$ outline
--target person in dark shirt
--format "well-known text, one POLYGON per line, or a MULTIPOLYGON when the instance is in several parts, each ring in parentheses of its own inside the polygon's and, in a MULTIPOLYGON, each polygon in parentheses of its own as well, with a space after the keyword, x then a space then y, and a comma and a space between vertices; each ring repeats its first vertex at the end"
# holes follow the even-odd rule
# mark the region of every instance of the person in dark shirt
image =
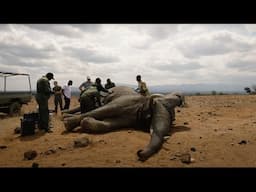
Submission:
POLYGON ((105 89, 109 89, 113 87, 115 87, 115 83, 113 82, 112 82, 108 77, 107 82, 105 85, 105 89))
POLYGON ((54 79, 54 77, 53 73, 47 73, 46 75, 40 78, 37 82, 36 99, 37 102, 39 107, 39 128, 43 130, 45 130, 45 132, 53 132, 50 130, 49 123, 49 116, 48 101, 52 92, 51 89, 49 81, 52 79, 54 79))
POLYGON ((54 89, 53 87, 54 97, 55 111, 56 115, 58 110, 58 105, 59 105, 61 110, 63 110, 62 101, 62 87, 58 85, 58 82, 56 81, 54 81, 54 89))

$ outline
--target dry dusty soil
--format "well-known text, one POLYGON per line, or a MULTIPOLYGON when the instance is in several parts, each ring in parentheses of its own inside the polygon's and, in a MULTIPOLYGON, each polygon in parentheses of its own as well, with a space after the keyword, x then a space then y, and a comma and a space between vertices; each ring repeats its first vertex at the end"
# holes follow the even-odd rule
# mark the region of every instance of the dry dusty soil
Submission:
MULTIPOLYGON (((23 113, 32 112, 36 107, 36 103, 34 99, 27 105, 23 105, 21 116, 0 118, 0 167, 31 167, 33 163, 38 163, 39 167, 256 167, 256 136, 255 132, 256 128, 256 95, 212 95, 210 96, 186 96, 187 107, 181 108, 176 108, 176 120, 171 130, 169 139, 165 142, 161 150, 145 162, 141 162, 137 160, 136 152, 148 144, 150 137, 148 133, 142 132, 137 130, 129 129, 103 134, 66 133, 61 117, 60 113, 52 115, 53 133, 45 133, 37 130, 35 135, 22 137, 18 134, 14 134, 14 129, 20 126, 20 119, 23 113), (88 146, 78 148, 74 147, 74 140, 86 136, 91 141, 88 146), (29 150, 36 150, 37 156, 31 160, 24 160, 24 153, 29 150), (183 163, 180 157, 185 153, 191 154, 192 163, 183 163)), ((74 97, 71 102, 71 108, 78 105, 77 98, 74 97)), ((51 97, 49 101, 50 108, 53 109, 53 101, 51 97)))

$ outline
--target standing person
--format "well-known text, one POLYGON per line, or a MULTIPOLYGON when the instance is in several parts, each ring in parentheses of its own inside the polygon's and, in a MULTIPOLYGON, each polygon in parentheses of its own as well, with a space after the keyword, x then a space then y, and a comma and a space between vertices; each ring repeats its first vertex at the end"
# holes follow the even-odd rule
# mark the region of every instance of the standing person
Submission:
POLYGON ((144 96, 146 96, 150 95, 148 89, 146 85, 146 83, 141 80, 141 75, 137 75, 136 78, 136 79, 138 83, 138 88, 136 90, 137 92, 144 96))
POLYGON ((71 80, 69 80, 67 85, 64 85, 63 90, 64 100, 65 102, 64 109, 69 109, 70 105, 71 95, 71 87, 73 83, 73 81, 71 80))
POLYGON ((91 83, 91 79, 88 75, 87 77, 87 81, 83 82, 79 87, 79 89, 81 92, 89 88, 93 83, 92 81, 91 83))
POLYGON ((50 130, 49 123, 49 116, 48 101, 49 97, 50 99, 51 89, 49 81, 52 79, 54 80, 54 76, 53 73, 47 73, 46 75, 41 77, 37 82, 37 86, 36 99, 37 102, 39 107, 39 128, 45 130, 45 132, 53 132, 50 130))
POLYGON ((113 87, 115 87, 115 83, 113 82, 112 82, 108 77, 107 82, 105 85, 105 89, 109 89, 113 87))
POLYGON ((58 104, 60 105, 60 109, 63 110, 62 99, 62 90, 61 86, 59 86, 57 81, 54 81, 54 89, 53 87, 54 96, 55 112, 57 115, 58 108, 58 104))

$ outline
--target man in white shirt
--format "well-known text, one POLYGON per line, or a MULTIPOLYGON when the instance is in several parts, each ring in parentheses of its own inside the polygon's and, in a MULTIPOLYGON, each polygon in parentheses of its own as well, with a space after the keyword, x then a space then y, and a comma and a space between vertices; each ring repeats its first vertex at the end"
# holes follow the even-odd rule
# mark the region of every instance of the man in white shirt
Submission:
POLYGON ((71 87, 73 83, 72 80, 69 80, 67 85, 64 85, 63 88, 64 101, 65 101, 64 109, 69 109, 70 105, 71 95, 71 87))

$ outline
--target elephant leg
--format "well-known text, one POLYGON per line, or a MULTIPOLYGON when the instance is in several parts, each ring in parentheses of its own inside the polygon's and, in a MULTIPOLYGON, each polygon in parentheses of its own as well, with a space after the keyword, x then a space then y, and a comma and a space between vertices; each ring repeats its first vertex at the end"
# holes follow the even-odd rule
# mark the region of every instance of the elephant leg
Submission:
POLYGON ((158 102, 155 102, 153 108, 153 115, 150 129, 152 130, 151 138, 149 144, 143 149, 138 151, 137 154, 139 158, 139 160, 144 161, 146 160, 155 153, 161 148, 164 141, 164 136, 165 136, 169 133, 170 129, 170 125, 171 121, 169 112, 168 112, 162 104, 158 102))
POLYGON ((71 131, 72 130, 76 127, 80 125, 80 121, 85 117, 94 117, 96 119, 104 119, 104 118, 109 116, 120 115, 120 112, 119 114, 115 111, 119 111, 114 107, 110 106, 105 106, 98 108, 92 111, 85 113, 83 113, 80 115, 69 117, 64 119, 64 124, 67 131, 71 131))
POLYGON ((72 109, 67 110, 69 109, 63 110, 62 109, 62 114, 67 114, 65 113, 69 114, 73 114, 79 112, 80 112, 80 106, 77 107, 72 109))
POLYGON ((83 132, 90 133, 103 133, 112 131, 120 128, 124 128, 129 127, 133 124, 131 120, 122 118, 118 118, 101 120, 96 120, 95 118, 91 117, 85 117, 81 122, 81 128, 83 132))
POLYGON ((104 106, 103 106, 96 109, 88 112, 84 114, 83 114, 80 116, 87 117, 95 117, 93 118, 101 120, 103 119, 115 117, 120 116, 120 108, 122 108, 122 106, 120 106, 113 104, 114 105, 109 104, 104 106))
POLYGON ((65 120, 66 118, 75 117, 78 115, 74 114, 65 114, 67 113, 63 114, 61 117, 61 120, 65 120))
POLYGON ((63 122, 64 122, 65 129, 68 131, 72 131, 72 130, 80 125, 80 121, 82 120, 81 115, 76 115, 74 116, 65 118, 63 122))

